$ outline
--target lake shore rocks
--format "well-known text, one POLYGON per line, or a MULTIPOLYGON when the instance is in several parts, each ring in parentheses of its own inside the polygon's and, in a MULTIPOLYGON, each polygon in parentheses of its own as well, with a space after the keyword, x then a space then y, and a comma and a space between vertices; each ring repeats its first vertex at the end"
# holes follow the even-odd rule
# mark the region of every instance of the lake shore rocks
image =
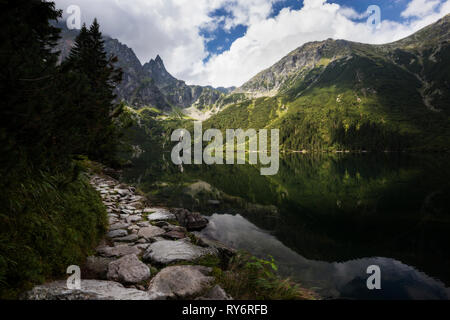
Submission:
POLYGON ((172 266, 164 269, 155 276, 150 283, 148 293, 152 299, 157 300, 189 299, 204 292, 214 281, 213 277, 209 276, 211 269, 201 266, 172 266))
POLYGON ((108 267, 108 271, 107 276, 108 280, 114 281, 127 284, 138 284, 150 278, 151 273, 149 267, 143 263, 138 259, 137 255, 132 254, 123 257, 110 263, 108 267))
POLYGON ((165 240, 156 242, 150 245, 143 257, 144 261, 155 263, 159 265, 166 265, 178 262, 191 262, 204 256, 211 254, 217 254, 216 250, 209 248, 204 248, 194 245, 188 241, 181 239, 183 240, 173 241, 165 240))
POLYGON ((81 280, 81 290, 74 290, 68 289, 66 281, 58 281, 35 287, 24 295, 23 299, 26 300, 150 300, 149 294, 143 291, 127 288, 117 282, 93 280, 81 280))
POLYGON ((189 231, 199 231, 203 229, 208 225, 209 221, 199 213, 195 212, 192 212, 186 209, 180 208, 175 208, 170 211, 176 216, 177 221, 184 227, 189 231))
POLYGON ((189 232, 203 229, 209 221, 198 213, 193 213, 185 209, 171 209, 148 206, 149 202, 143 196, 136 194, 136 189, 107 176, 93 175, 90 182, 101 196, 108 213, 109 229, 103 241, 95 250, 95 256, 88 257, 81 269, 82 285, 80 290, 69 290, 65 281, 58 281, 35 287, 24 295, 24 299, 33 300, 144 300, 167 299, 207 299, 220 300, 229 298, 223 289, 214 287, 215 279, 210 274, 212 269, 195 265, 196 260, 211 255, 221 257, 226 250, 220 245, 204 240, 189 232), (153 267, 163 268, 153 275, 151 270, 159 270, 153 267), (173 265, 181 262, 183 265, 173 265))

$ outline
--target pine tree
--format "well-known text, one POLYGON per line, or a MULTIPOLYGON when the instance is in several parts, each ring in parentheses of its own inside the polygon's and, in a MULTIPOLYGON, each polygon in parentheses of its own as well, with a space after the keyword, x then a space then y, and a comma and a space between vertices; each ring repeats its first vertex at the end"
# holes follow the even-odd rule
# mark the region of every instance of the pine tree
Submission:
POLYGON ((114 89, 116 84, 121 81, 122 73, 120 69, 115 68, 114 64, 118 59, 115 57, 107 57, 105 50, 103 37, 100 31, 100 27, 96 19, 88 30, 84 25, 75 41, 75 45, 71 51, 65 67, 77 75, 72 75, 78 79, 76 90, 81 90, 85 93, 76 95, 84 98, 83 101, 79 101, 78 108, 79 114, 74 117, 78 119, 78 127, 84 128, 84 136, 79 137, 84 141, 83 150, 78 150, 78 153, 85 153, 95 160, 108 160, 114 157, 115 149, 117 142, 117 133, 114 124, 114 118, 120 114, 120 109, 114 102, 115 98, 114 89), (88 89, 86 93, 86 85, 88 89))
POLYGON ((1 1, 0 6, 0 68, 2 72, 0 78, 0 94, 2 98, 2 103, 0 109, 0 167, 2 178, 14 173, 16 168, 20 168, 26 162, 35 166, 43 166, 50 161, 46 154, 53 148, 51 126, 53 119, 54 101, 53 97, 54 85, 58 76, 57 62, 59 54, 53 50, 59 37, 59 30, 50 24, 49 20, 56 20, 62 13, 55 9, 54 3, 37 0, 17 0, 15 1, 1 1))

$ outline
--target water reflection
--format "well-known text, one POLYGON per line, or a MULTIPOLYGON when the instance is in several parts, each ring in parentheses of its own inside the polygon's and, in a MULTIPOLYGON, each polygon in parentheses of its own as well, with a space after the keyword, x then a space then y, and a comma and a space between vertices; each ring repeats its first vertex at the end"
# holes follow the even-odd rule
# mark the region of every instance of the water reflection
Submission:
POLYGON ((198 211, 211 216, 211 224, 204 232, 217 239, 262 257, 272 254, 281 266, 281 272, 295 278, 308 287, 315 288, 325 297, 407 299, 448 299, 450 282, 450 172, 448 157, 437 155, 398 155, 394 154, 338 155, 285 155, 281 161, 279 174, 272 177, 262 177, 257 167, 248 165, 232 166, 187 166, 183 175, 168 162, 143 154, 135 163, 135 167, 128 171, 125 178, 131 182, 139 182, 141 188, 157 202, 198 211), (382 291, 369 293, 366 286, 366 268, 373 263, 382 267, 382 291))
POLYGON ((393 259, 383 258, 367 258, 338 263, 331 263, 319 261, 309 260, 287 247, 275 237, 266 231, 262 230, 239 215, 215 214, 210 217, 210 224, 201 234, 242 249, 248 250, 260 258, 265 258, 271 255, 279 262, 280 272, 299 281, 305 286, 319 292, 322 297, 333 298, 360 299, 449 299, 450 291, 442 282, 435 280, 411 267, 393 259), (372 265, 380 266, 382 273, 382 291, 368 291, 366 284, 367 278, 366 269, 372 265))

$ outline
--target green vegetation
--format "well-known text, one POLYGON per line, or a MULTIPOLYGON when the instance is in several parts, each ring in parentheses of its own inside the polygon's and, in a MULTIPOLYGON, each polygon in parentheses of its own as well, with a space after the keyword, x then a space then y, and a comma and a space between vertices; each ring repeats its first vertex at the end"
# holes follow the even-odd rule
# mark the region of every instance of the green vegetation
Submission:
POLYGON ((87 178, 83 175, 79 176, 73 181, 67 178, 66 174, 52 175, 42 172, 35 176, 30 172, 19 181, 7 189, 3 189, 1 208, 9 208, 6 212, 2 210, 0 217, 0 298, 16 298, 18 293, 48 279, 64 275, 68 266, 73 265, 82 265, 86 256, 91 253, 93 249, 104 235, 107 229, 106 211, 97 192, 90 186, 87 178))
POLYGON ((293 282, 288 279, 283 279, 276 275, 277 267, 272 257, 268 260, 258 259, 244 252, 240 252, 236 256, 232 258, 226 271, 215 268, 213 271, 218 283, 223 287, 225 291, 235 299, 240 300, 314 300, 318 297, 313 293, 300 287, 300 285, 293 282))
POLYGON ((450 151, 450 99, 448 87, 448 69, 450 65, 448 16, 440 22, 401 42, 382 46, 374 46, 344 41, 327 41, 307 44, 292 53, 271 68, 261 73, 242 87, 246 90, 263 93, 274 88, 276 81, 271 81, 270 85, 265 82, 267 78, 281 81, 276 97, 240 100, 231 95, 223 99, 232 99, 232 104, 206 122, 204 127, 224 129, 272 128, 279 129, 282 148, 286 151, 335 151, 340 150, 363 151, 450 151), (317 61, 313 59, 300 69, 284 70, 286 61, 298 54, 312 57, 319 53, 321 58, 317 61), (434 39, 433 41, 420 42, 415 38, 434 39))
POLYGON ((49 23, 61 17, 61 12, 55 10, 55 3, 38 0, 20 0, 12 2, 2 2, 0 6, 1 17, 0 67, 4 75, 0 81, 0 93, 2 97, 2 107, 0 111, 0 232, 0 297, 15 298, 19 291, 50 278, 62 275, 70 264, 80 265, 86 256, 104 234, 106 227, 106 211, 99 197, 89 184, 85 173, 85 161, 77 161, 86 157, 112 165, 118 164, 116 154, 120 145, 121 126, 117 123, 123 107, 114 104, 113 86, 121 79, 121 71, 114 67, 116 57, 107 57, 98 24, 95 20, 90 29, 83 27, 68 60, 58 65, 58 54, 55 50, 60 30, 49 23))

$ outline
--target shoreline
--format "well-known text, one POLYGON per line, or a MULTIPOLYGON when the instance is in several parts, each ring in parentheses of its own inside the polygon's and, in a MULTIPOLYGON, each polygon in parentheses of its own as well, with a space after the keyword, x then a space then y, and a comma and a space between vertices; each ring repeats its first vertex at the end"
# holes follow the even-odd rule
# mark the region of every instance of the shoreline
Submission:
MULTIPOLYGON (((100 194, 108 216, 108 232, 95 251, 81 268, 81 290, 69 290, 65 281, 58 281, 35 287, 24 295, 26 300, 66 299, 75 300, 229 300, 234 299, 223 287, 228 287, 237 294, 251 297, 251 293, 234 287, 235 282, 243 282, 250 274, 243 273, 242 266, 251 262, 256 263, 258 269, 246 271, 257 273, 266 271, 264 265, 248 254, 239 252, 217 241, 200 236, 197 232, 204 228, 209 222, 205 217, 182 208, 171 208, 164 206, 153 207, 146 197, 138 194, 136 188, 120 182, 110 176, 115 170, 107 169, 108 174, 91 174, 90 183, 100 194)), ((292 283, 287 279, 279 279, 275 276, 268 280, 276 285, 280 294, 289 294, 299 299, 318 299, 317 295, 292 283)))

